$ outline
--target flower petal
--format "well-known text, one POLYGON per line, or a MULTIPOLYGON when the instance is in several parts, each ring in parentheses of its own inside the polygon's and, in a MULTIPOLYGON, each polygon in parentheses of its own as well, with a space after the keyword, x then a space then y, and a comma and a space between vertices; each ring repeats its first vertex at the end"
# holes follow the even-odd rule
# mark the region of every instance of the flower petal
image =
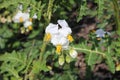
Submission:
POLYGON ((102 29, 99 29, 95 32, 96 36, 97 37, 104 37, 106 32, 102 29))
POLYGON ((64 20, 58 20, 57 23, 62 27, 69 27, 67 22, 64 20))
POLYGON ((65 37, 67 37, 67 35, 72 33, 71 28, 67 27, 59 29, 59 33, 65 37))
POLYGON ((24 27, 26 28, 31 25, 32 25, 32 22, 31 21, 28 21, 24 22, 24 27))
POLYGON ((55 24, 50 23, 46 28, 45 32, 48 33, 50 33, 52 35, 58 34, 58 26, 55 24))

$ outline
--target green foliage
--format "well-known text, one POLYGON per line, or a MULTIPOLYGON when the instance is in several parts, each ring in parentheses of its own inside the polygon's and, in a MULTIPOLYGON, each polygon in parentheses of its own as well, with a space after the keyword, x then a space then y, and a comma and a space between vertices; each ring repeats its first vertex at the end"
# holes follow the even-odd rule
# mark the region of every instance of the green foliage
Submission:
MULTIPOLYGON (((55 47, 54 47, 49 43, 45 41, 44 40, 44 36, 45 28, 50 22, 54 23, 59 19, 65 19, 69 22, 74 21, 75 23, 71 26, 75 26, 82 22, 84 18, 85 17, 89 16, 91 18, 95 17, 97 29, 97 28, 101 28, 105 30, 106 28, 107 27, 112 26, 115 28, 110 32, 115 32, 119 33, 120 31, 120 22, 119 18, 120 18, 119 14, 120 8, 118 5, 120 5, 119 1, 115 0, 92 0, 90 5, 88 0, 35 0, 0 0, 0 77, 2 74, 3 80, 44 80, 75 80, 79 79, 78 73, 79 71, 74 65, 77 59, 72 59, 69 54, 69 51, 67 50, 60 55, 56 54, 55 51, 55 47), (14 23, 13 18, 19 10, 18 6, 20 5, 24 6, 23 7, 22 12, 29 12, 31 19, 35 14, 37 15, 37 19, 32 19, 32 28, 34 28, 30 31, 26 29, 25 30, 24 23, 14 23), (59 65, 59 60, 64 62, 64 65, 59 65), (23 33, 22 32, 22 28, 24 28, 23 33)), ((116 39, 112 39, 115 33, 111 33, 109 37, 105 37, 100 40, 100 41, 95 38, 97 38, 95 33, 92 34, 88 33, 84 36, 89 36, 89 39, 85 39, 83 40, 79 37, 80 43, 79 41, 77 45, 74 41, 71 45, 72 45, 71 50, 72 48, 76 50, 77 50, 79 54, 84 52, 85 56, 85 64, 89 67, 91 68, 91 73, 94 69, 96 63, 97 64, 104 62, 108 67, 110 72, 114 74, 115 72, 116 64, 120 62, 120 41, 119 34, 116 39), (105 47, 105 50, 102 50, 102 47, 105 47), (91 46, 87 45, 90 43, 91 46)), ((88 76, 87 74, 86 77, 88 76)))
POLYGON ((1 67, 0 69, 2 74, 3 73, 7 72, 6 76, 7 75, 8 76, 12 75, 17 79, 19 79, 21 77, 18 75, 20 71, 24 69, 26 66, 26 60, 27 56, 25 56, 25 55, 20 53, 16 53, 14 50, 11 54, 7 53, 3 54, 5 55, 0 56, 0 61, 4 61, 4 62, 1 67))

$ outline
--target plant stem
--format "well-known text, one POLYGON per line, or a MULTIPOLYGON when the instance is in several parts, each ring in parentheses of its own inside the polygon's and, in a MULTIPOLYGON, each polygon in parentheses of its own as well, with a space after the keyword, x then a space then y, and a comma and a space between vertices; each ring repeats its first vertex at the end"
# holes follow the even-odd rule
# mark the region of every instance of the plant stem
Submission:
MULTIPOLYGON (((51 19, 52 11, 52 9, 54 0, 49 0, 49 2, 47 12, 47 16, 48 18, 46 20, 48 25, 51 19)), ((46 47, 47 43, 45 40, 45 34, 44 37, 43 42, 40 54, 39 60, 42 61, 44 52, 45 52, 46 47)))
POLYGON ((74 48, 74 49, 82 51, 84 51, 92 53, 96 53, 102 55, 103 57, 107 56, 102 52, 100 52, 96 50, 92 50, 81 48, 74 48))
POLYGON ((117 0, 112 0, 112 1, 114 8, 114 12, 115 18, 117 29, 117 33, 120 34, 120 19, 118 18, 120 18, 119 14, 120 14, 119 12, 119 8, 117 0))
MULTIPOLYGON (((54 0, 49 0, 47 11, 47 14, 44 16, 45 18, 47 26, 50 22, 52 13, 52 8, 54 0)), ((46 39, 46 35, 44 35, 43 42, 42 46, 40 50, 40 55, 38 60, 42 65, 42 62, 44 58, 43 59, 43 54, 44 54, 46 49, 47 43, 45 39, 46 39)), ((35 75, 34 71, 33 73, 31 69, 31 72, 29 74, 29 78, 30 80, 34 80, 35 75)), ((34 67, 33 66, 33 68, 34 68, 34 67)))

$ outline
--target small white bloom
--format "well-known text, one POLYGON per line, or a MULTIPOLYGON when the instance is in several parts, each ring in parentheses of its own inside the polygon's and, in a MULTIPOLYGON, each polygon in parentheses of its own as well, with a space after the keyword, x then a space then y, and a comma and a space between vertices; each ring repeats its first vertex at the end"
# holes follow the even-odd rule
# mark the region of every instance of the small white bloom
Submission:
POLYGON ((37 14, 35 13, 32 18, 35 19, 37 19, 37 14))
POLYGON ((76 50, 72 49, 71 49, 69 53, 72 58, 76 58, 78 54, 76 50))
POLYGON ((16 15, 13 17, 13 21, 16 23, 23 22, 29 19, 29 13, 22 13, 22 11, 18 11, 16 15))
POLYGON ((27 21, 25 22, 24 23, 24 27, 26 28, 32 25, 32 22, 31 21, 27 21))
POLYGON ((22 11, 18 11, 16 15, 13 17, 13 21, 17 23, 18 22, 20 22, 20 17, 21 19, 23 15, 22 11))
POLYGON ((102 29, 98 29, 97 31, 96 29, 95 35, 96 33, 96 37, 100 37, 100 38, 104 37, 106 32, 102 29))

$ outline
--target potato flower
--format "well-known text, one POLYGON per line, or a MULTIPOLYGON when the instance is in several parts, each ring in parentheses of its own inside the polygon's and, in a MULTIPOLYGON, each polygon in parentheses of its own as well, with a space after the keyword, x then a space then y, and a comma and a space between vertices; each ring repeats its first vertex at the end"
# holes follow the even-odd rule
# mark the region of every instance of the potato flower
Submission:
POLYGON ((58 22, 57 20, 58 24, 55 24, 51 23, 47 26, 45 31, 46 35, 45 37, 45 41, 50 41, 55 47, 56 45, 56 53, 60 54, 61 51, 67 49, 68 49, 69 43, 70 42, 74 41, 73 40, 72 36, 71 35, 72 31, 70 27, 69 27, 67 22, 64 20, 58 20, 58 22))
POLYGON ((71 42, 73 41, 73 39, 71 35, 72 31, 70 27, 69 27, 67 22, 64 20, 58 20, 57 23, 58 21, 58 26, 59 24, 61 28, 59 29, 59 33, 65 37, 71 42))
POLYGON ((18 11, 16 15, 13 17, 13 21, 16 23, 24 22, 28 20, 29 20, 29 15, 30 17, 29 13, 23 13, 22 11, 18 11))
POLYGON ((24 23, 24 27, 30 31, 32 30, 32 22, 31 21, 27 21, 25 22, 24 23))

